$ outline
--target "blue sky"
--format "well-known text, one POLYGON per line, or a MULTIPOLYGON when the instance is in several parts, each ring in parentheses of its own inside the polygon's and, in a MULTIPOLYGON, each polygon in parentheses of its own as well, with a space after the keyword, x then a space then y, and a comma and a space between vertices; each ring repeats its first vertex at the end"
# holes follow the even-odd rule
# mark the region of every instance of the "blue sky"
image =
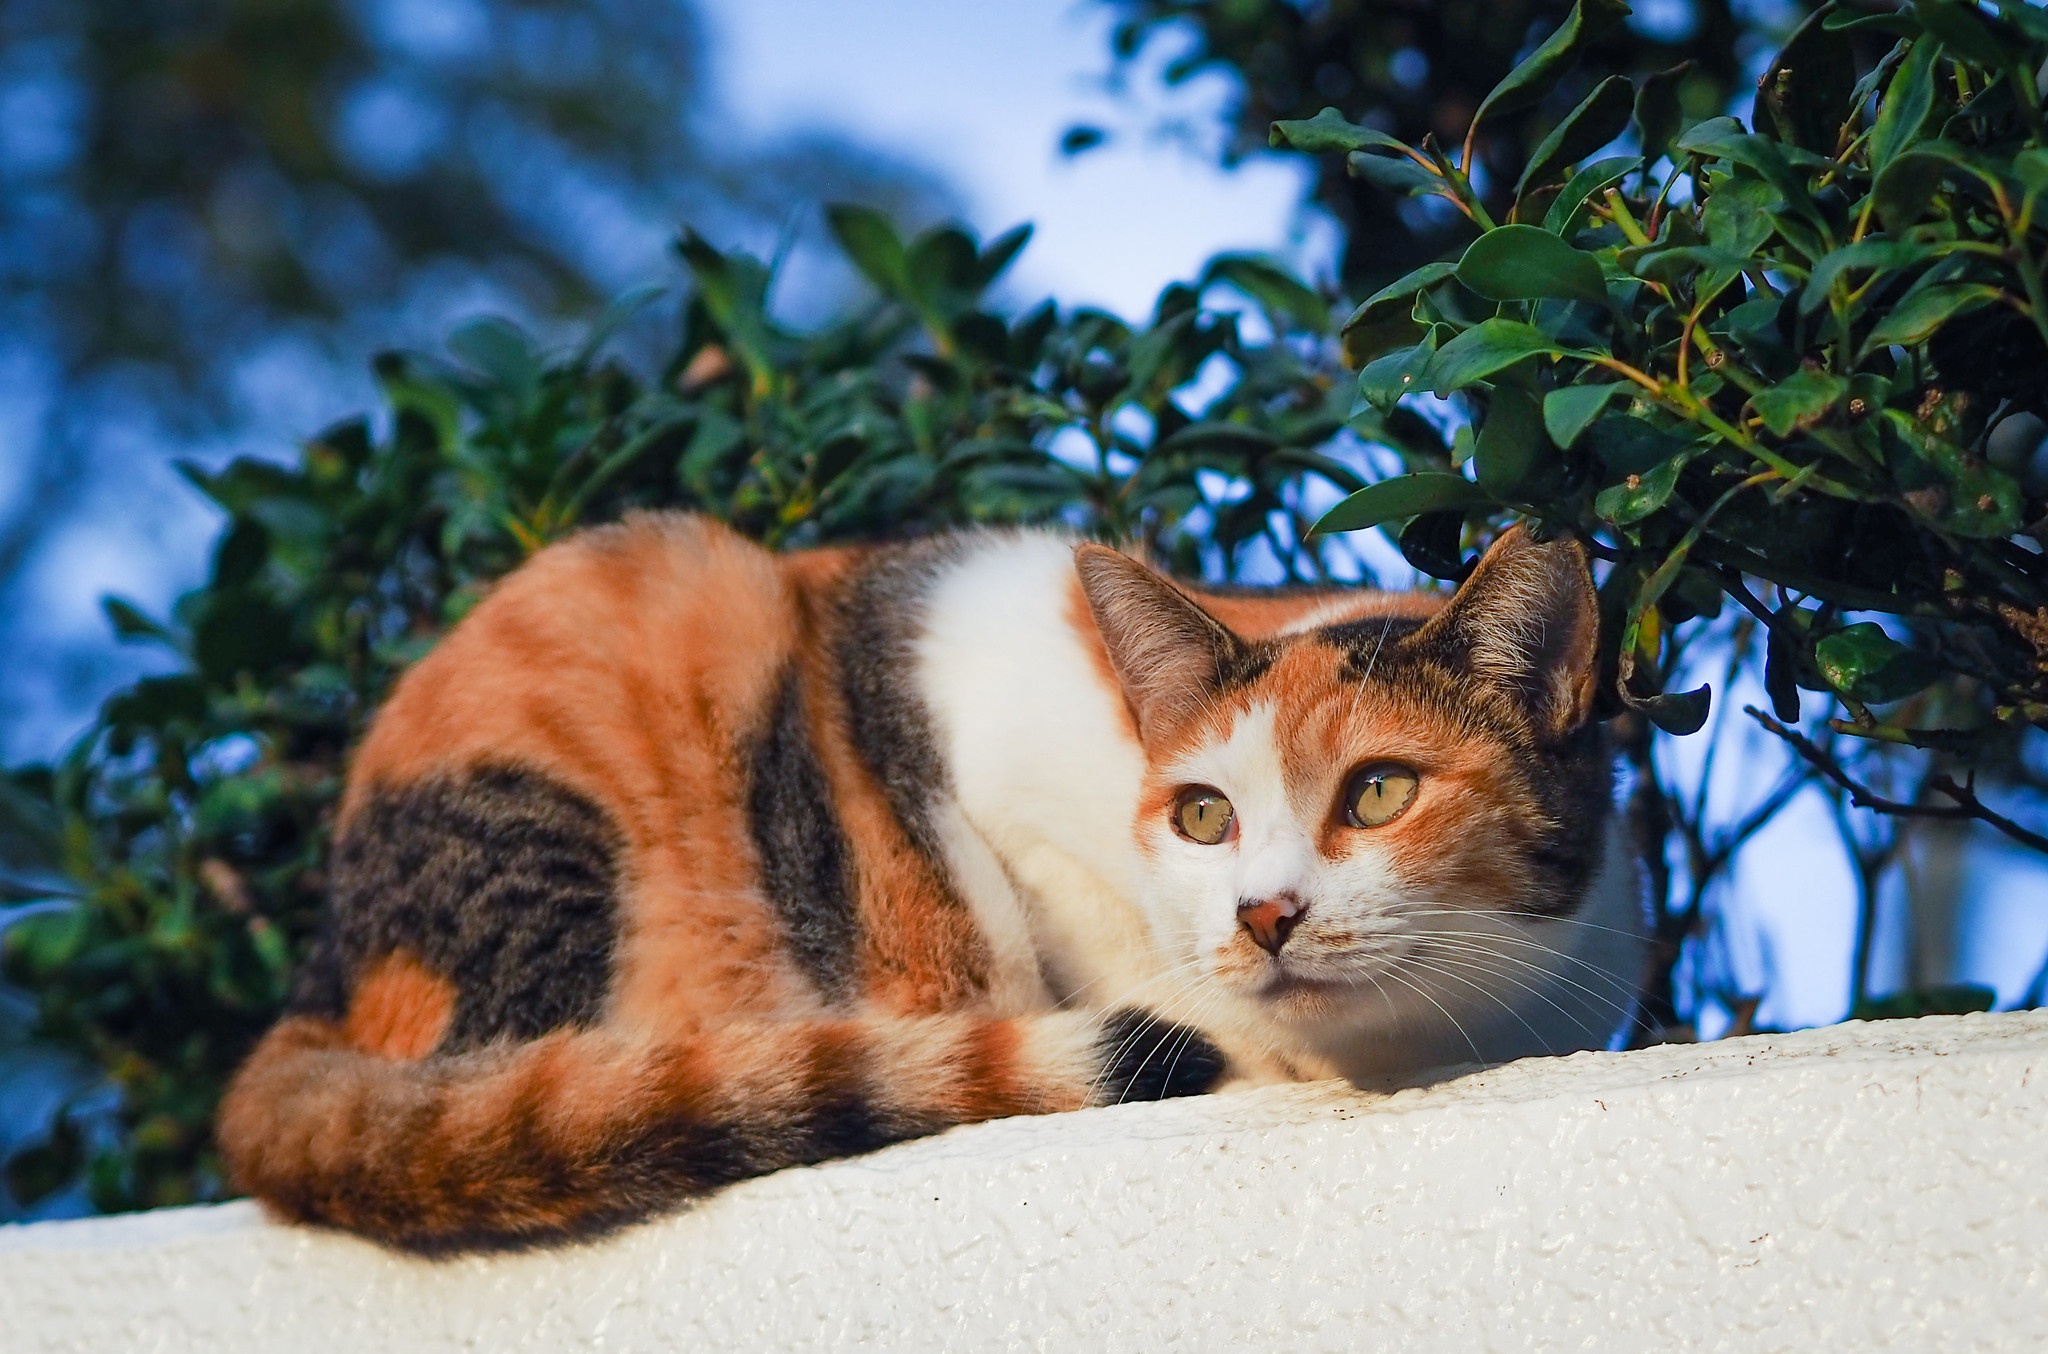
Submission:
POLYGON ((1132 317, 1145 313, 1164 284, 1192 276, 1208 256, 1223 249, 1269 249, 1317 272, 1331 255, 1329 228, 1298 208, 1308 166, 1276 157, 1255 157, 1233 171, 1154 130, 1170 116, 1210 128, 1228 89, 1219 78, 1200 80, 1169 95, 1154 80, 1136 79, 1125 98, 1107 90, 1109 12, 1097 4, 1005 0, 708 0, 702 11, 715 50, 716 99, 746 131, 764 135, 804 125, 852 130, 858 139, 934 169, 958 189, 973 223, 987 234, 1030 219, 1037 231, 1010 284, 1021 299, 1052 293, 1068 304, 1098 304, 1132 317), (1111 130, 1109 143, 1077 158, 1062 157, 1057 146, 1063 131, 1080 122, 1111 130))

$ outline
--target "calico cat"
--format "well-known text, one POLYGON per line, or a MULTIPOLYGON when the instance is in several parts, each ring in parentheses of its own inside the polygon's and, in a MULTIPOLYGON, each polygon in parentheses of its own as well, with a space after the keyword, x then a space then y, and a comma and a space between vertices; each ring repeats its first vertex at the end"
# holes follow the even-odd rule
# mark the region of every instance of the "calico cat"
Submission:
POLYGON ((648 514, 553 545, 508 578, 400 681, 357 754, 337 822, 327 925, 283 1018, 238 1072, 220 1111, 219 1138, 233 1181, 281 1214, 427 1252, 572 1240, 647 1216, 734 1180, 990 1118, 1197 1093, 1226 1083, 1370 1074, 1599 1043, 1619 1024, 1634 906, 1628 853, 1610 839, 1612 758, 1594 720, 1596 604, 1580 548, 1506 532, 1455 596, 1340 590, 1231 594, 1190 589, 1109 548, 1027 531, 971 533, 900 545, 773 555, 703 518, 648 514))

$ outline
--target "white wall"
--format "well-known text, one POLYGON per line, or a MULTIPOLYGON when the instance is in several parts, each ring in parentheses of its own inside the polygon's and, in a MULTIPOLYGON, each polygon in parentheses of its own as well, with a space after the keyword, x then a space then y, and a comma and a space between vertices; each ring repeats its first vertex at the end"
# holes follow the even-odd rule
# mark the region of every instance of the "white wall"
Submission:
POLYGON ((927 1349, 1902 1350, 2044 1348, 2048 1334, 2048 1012, 1847 1026, 1697 1046, 1524 1062, 1385 1097, 1319 1084, 983 1125, 852 1161, 752 1181, 678 1216, 576 1251, 434 1263, 393 1256, 351 1239, 274 1227, 246 1204, 0 1230, 0 1350, 298 1351, 927 1349))

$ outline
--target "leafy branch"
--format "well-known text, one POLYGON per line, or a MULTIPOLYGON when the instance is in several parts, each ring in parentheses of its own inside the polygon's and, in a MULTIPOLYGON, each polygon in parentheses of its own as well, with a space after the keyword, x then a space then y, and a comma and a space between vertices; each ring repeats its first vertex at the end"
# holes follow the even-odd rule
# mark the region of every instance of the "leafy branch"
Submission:
POLYGON ((1744 711, 1766 729, 1789 745, 1807 765, 1846 792, 1852 805, 1892 817, 1981 822, 2018 843, 2037 851, 2048 852, 2048 837, 2031 830, 1985 805, 1976 793, 1974 776, 1960 784, 1947 774, 1935 774, 1926 781, 1926 788, 1952 801, 1945 805, 1889 798, 1856 781, 1829 752, 1809 738, 1752 706, 1744 711))

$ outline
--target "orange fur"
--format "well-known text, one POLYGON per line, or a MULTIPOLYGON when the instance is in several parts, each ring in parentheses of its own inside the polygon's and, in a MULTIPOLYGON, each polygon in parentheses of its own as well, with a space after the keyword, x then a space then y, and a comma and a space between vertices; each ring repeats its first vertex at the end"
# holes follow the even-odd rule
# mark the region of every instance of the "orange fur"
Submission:
POLYGON ((452 983, 426 970, 416 957, 397 949, 378 962, 360 981, 349 1006, 343 1026, 343 1036, 353 1047, 389 1059, 416 1060, 428 1056, 440 1042, 452 1018, 456 995, 452 983))

